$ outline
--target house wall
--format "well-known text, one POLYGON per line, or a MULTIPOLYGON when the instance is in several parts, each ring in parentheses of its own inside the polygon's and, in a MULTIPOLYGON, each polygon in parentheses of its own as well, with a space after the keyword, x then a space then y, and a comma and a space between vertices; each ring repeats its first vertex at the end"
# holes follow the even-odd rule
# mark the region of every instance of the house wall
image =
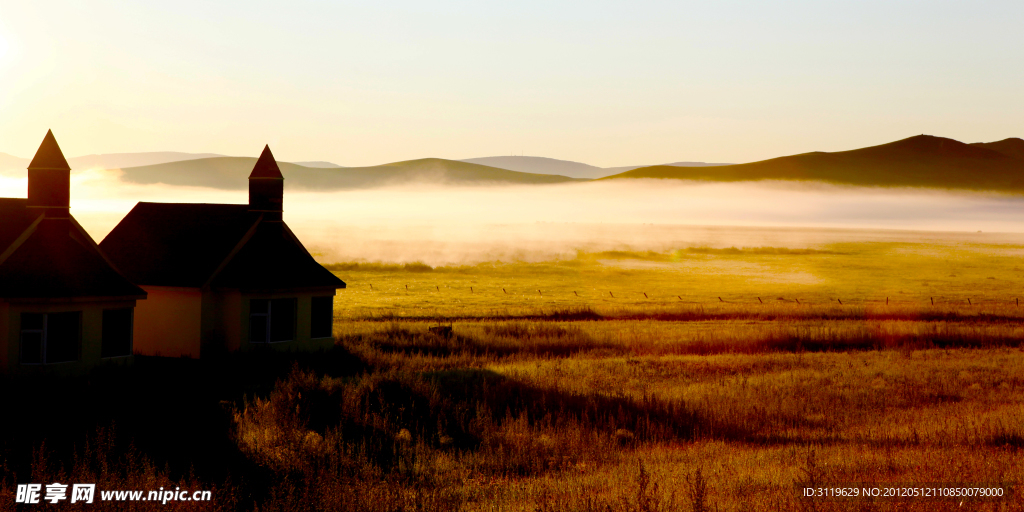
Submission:
POLYGON ((139 355, 200 358, 202 334, 202 294, 198 288, 182 288, 147 286, 141 286, 148 294, 148 298, 138 302, 135 312, 134 335, 134 352, 139 355))
POLYGON ((37 374, 42 373, 67 375, 80 374, 96 366, 105 365, 132 364, 133 356, 125 356, 106 358, 101 358, 102 340, 102 322, 104 309, 134 308, 137 301, 90 301, 84 302, 0 303, 0 346, 3 352, 0 356, 0 371, 5 371, 10 374, 37 374), (20 365, 20 347, 21 313, 53 313, 81 311, 79 359, 75 361, 40 365, 20 365))
POLYGON ((310 337, 311 325, 311 306, 313 297, 322 296, 334 296, 336 292, 333 288, 314 292, 262 294, 241 294, 240 299, 240 314, 238 325, 240 327, 239 350, 245 351, 256 350, 297 351, 311 352, 330 349, 334 344, 334 337, 314 339, 310 337), (254 344, 249 342, 249 329, 250 299, 273 299, 276 298, 297 298, 295 336, 292 341, 277 343, 264 343, 254 344))
POLYGON ((11 363, 10 350, 10 319, 9 304, 0 300, 0 373, 5 373, 11 363))
POLYGON ((135 315, 135 353, 141 355, 155 355, 171 357, 209 358, 227 352, 255 350, 300 351, 328 350, 334 343, 333 337, 314 339, 310 337, 312 296, 335 296, 335 289, 329 289, 312 292, 288 292, 264 294, 244 294, 238 291, 202 291, 195 289, 142 286, 150 296, 147 300, 139 302, 135 315), (296 316, 295 335, 292 341, 268 344, 249 344, 249 299, 255 299, 296 298, 296 316))
POLYGON ((203 338, 202 357, 213 356, 226 352, 238 350, 241 337, 241 329, 239 321, 241 313, 241 293, 237 291, 228 291, 220 292, 208 291, 203 294, 203 338))

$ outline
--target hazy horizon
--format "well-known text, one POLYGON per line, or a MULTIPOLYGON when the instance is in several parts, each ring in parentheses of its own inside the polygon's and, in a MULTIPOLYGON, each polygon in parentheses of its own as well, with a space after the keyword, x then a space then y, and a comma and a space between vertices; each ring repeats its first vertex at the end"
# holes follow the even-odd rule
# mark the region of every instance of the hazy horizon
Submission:
MULTIPOLYGON (((982 241, 1024 244, 1024 197, 994 193, 901 188, 875 188, 787 182, 717 183, 631 179, 626 182, 587 182, 564 185, 442 186, 423 183, 372 189, 324 192, 290 191, 285 194, 285 219, 310 251, 323 262, 356 261, 422 262, 434 265, 518 260, 533 261, 572 257, 577 250, 592 251, 612 250, 659 251, 701 246, 724 247, 764 246, 815 247, 832 242, 878 240, 982 241)), ((161 185, 142 185, 120 182, 118 171, 86 171, 73 175, 71 211, 98 243, 138 201, 169 202, 247 203, 247 191, 161 185)), ((0 197, 26 197, 27 178, 0 177, 0 197)))

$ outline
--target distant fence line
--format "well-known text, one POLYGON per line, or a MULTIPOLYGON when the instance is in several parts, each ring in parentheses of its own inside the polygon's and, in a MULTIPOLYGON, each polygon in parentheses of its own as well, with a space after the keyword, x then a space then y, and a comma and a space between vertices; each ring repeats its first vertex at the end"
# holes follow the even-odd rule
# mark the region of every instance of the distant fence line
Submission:
MULTIPOLYGON (((686 300, 680 295, 653 296, 644 291, 634 292, 619 292, 617 297, 614 290, 607 290, 607 296, 600 290, 591 300, 613 303, 621 303, 631 301, 635 303, 652 302, 702 305, 711 303, 730 304, 753 304, 768 305, 780 303, 798 305, 834 305, 851 307, 861 305, 925 305, 957 305, 970 306, 993 305, 1011 305, 1019 308, 1020 299, 1016 297, 1005 299, 966 297, 933 296, 926 299, 893 299, 889 297, 873 299, 863 299, 832 297, 826 302, 819 299, 801 299, 795 296, 787 297, 751 296, 753 297, 719 296, 710 297, 706 300, 686 300)), ((536 296, 551 299, 559 299, 558 293, 536 289, 536 296)), ((565 297, 587 300, 577 289, 564 293, 565 297)), ((523 293, 509 292, 507 288, 500 288, 502 295, 515 295, 533 296, 532 291, 523 293)), ((487 291, 468 286, 468 293, 474 295, 486 295, 487 291)), ((406 284, 403 289, 406 295, 417 292, 406 284)), ((427 293, 441 293, 440 285, 435 285, 434 290, 425 289, 427 293)), ((369 290, 373 292, 385 292, 370 283, 369 290)), ((456 291, 459 289, 446 286, 446 290, 456 291)))

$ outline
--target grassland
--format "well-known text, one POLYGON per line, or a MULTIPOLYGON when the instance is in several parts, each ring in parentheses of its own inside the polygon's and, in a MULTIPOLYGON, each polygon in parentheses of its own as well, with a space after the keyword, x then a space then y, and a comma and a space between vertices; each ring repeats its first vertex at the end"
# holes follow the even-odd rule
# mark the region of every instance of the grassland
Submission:
MULTIPOLYGON (((328 354, 286 357, 247 353, 217 362, 185 363, 140 359, 135 368, 89 378, 71 393, 11 382, 25 393, 6 393, 5 410, 22 410, 33 419, 7 423, 0 467, 0 490, 15 482, 92 477, 113 488, 148 488, 156 485, 215 489, 223 510, 731 510, 1020 510, 1024 500, 911 502, 812 502, 797 497, 795 487, 847 482, 1001 484, 1022 482, 1024 435, 1024 314, 1015 300, 1024 293, 1023 246, 887 243, 845 243, 810 249, 684 247, 668 253, 608 252, 543 263, 496 263, 451 268, 357 262, 331 266, 350 285, 336 299, 336 347, 328 354), (60 416, 48 410, 73 404, 80 416, 57 431, 44 425, 60 416), (126 412, 94 397, 135 405, 126 412), (50 397, 45 407, 25 395, 50 397)), ((0 510, 13 501, 0 492, 0 510)))
POLYGON ((906 310, 908 314, 951 310, 968 315, 984 309, 964 309, 960 306, 1000 307, 1013 304, 1024 292, 1024 247, 1001 245, 882 243, 837 243, 821 249, 749 248, 685 248, 667 253, 615 252, 580 254, 574 259, 533 264, 491 263, 469 266, 431 268, 424 265, 337 264, 330 267, 350 283, 337 307, 344 318, 421 317, 483 318, 535 311, 585 307, 612 316, 651 314, 656 311, 720 311, 727 315, 754 314, 787 304, 814 306, 815 313, 794 313, 806 317, 819 316, 819 308, 836 306, 836 314, 851 316, 906 310))

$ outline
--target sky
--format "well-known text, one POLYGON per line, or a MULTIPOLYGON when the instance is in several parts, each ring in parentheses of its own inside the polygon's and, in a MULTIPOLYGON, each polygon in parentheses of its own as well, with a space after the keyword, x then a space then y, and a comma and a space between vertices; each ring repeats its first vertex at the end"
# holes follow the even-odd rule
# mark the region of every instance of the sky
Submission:
POLYGON ((971 1, 832 0, 563 2, 411 1, 177 1, 173 2, 0 0, 0 151, 28 158, 51 127, 66 155, 152 151, 206 152, 255 157, 268 142, 279 159, 289 161, 324 160, 351 167, 428 157, 456 159, 515 154, 574 160, 605 167, 682 161, 745 162, 815 150, 836 151, 884 143, 923 133, 974 143, 1024 135, 1024 1, 971 1))

